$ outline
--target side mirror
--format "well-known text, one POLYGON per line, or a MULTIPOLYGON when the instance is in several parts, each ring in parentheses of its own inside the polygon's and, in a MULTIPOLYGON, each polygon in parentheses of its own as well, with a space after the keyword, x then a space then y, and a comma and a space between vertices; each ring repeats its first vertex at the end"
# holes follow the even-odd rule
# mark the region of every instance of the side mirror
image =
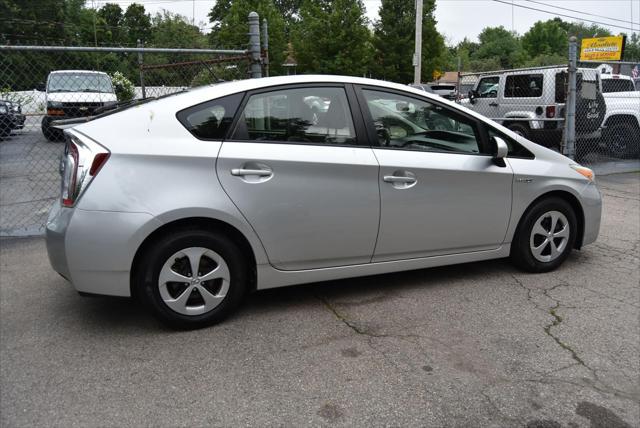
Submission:
POLYGON ((506 142, 501 138, 494 135, 491 139, 491 147, 493 159, 494 164, 501 167, 506 167, 506 164, 504 160, 507 156, 508 152, 508 146, 506 142))
POLYGON ((46 87, 44 83, 40 82, 35 85, 34 89, 41 92, 45 92, 46 91, 46 87))
POLYGON ((468 97, 471 104, 475 104, 477 95, 477 92, 473 90, 470 90, 468 93, 468 97))

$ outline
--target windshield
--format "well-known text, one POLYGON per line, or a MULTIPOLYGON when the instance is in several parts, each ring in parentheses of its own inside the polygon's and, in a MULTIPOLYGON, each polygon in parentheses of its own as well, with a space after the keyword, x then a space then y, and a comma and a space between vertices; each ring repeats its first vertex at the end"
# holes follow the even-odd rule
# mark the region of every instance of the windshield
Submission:
POLYGON ((602 79, 602 92, 606 93, 634 91, 634 86, 632 80, 622 79, 602 79))
POLYGON ((57 73, 51 75, 48 82, 47 92, 86 92, 113 93, 113 89, 110 78, 106 75, 102 74, 78 73, 57 73))

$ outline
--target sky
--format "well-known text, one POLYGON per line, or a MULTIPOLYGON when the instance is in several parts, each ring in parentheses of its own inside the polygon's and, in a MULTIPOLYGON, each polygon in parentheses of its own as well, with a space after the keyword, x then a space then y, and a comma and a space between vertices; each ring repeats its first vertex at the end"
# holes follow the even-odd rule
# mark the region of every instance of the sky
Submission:
MULTIPOLYGON (((474 41, 484 27, 501 25, 520 34, 525 33, 536 21, 551 19, 559 14, 607 23, 612 25, 598 24, 610 29, 614 35, 622 32, 631 33, 631 28, 640 33, 640 0, 461 0, 436 0, 436 12, 437 28, 445 37, 448 44, 455 44, 466 37, 474 41), (546 10, 553 13, 546 13, 526 8, 546 10)), ((152 14, 166 10, 186 16, 190 20, 195 18, 195 23, 205 29, 209 28, 207 14, 215 2, 211 0, 139 0, 135 2, 144 4, 147 11, 152 14)), ((372 21, 377 20, 380 0, 364 0, 368 18, 372 21)), ((86 0, 89 6, 99 7, 108 2, 117 3, 124 8, 135 1, 123 0, 86 0)), ((572 21, 578 20, 560 16, 563 20, 572 21)))

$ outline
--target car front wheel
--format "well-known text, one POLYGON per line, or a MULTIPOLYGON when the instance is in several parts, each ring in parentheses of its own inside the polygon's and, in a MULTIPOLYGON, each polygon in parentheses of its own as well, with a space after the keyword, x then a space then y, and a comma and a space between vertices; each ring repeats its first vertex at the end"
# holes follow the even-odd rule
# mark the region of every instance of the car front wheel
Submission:
POLYGON ((154 243, 141 260, 138 279, 139 295, 145 304, 158 319, 173 328, 188 329, 204 327, 219 322, 231 313, 240 303, 246 291, 248 280, 248 267, 241 251, 235 243, 224 235, 202 230, 183 230, 171 234, 154 243))
POLYGON ((561 198, 548 198, 538 202, 527 211, 521 221, 512 244, 511 257, 515 265, 526 271, 533 272, 547 272, 555 269, 562 264, 569 254, 574 246, 577 230, 577 223, 576 216, 571 205, 561 198))

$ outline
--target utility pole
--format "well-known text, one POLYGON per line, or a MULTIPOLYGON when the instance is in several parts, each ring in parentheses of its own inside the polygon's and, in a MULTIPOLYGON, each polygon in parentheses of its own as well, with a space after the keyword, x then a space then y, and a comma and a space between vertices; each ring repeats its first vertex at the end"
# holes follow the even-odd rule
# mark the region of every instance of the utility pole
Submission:
POLYGON ((416 12, 415 45, 415 50, 413 59, 414 71, 414 84, 421 84, 421 69, 422 47, 422 29, 423 7, 423 0, 416 0, 416 12))
POLYGON ((249 34, 249 49, 248 49, 250 57, 250 78, 261 78, 262 76, 261 53, 259 14, 253 11, 248 14, 249 34))
POLYGON ((571 159, 575 159, 575 144, 576 112, 576 104, 577 96, 576 92, 577 72, 577 39, 574 35, 569 38, 569 51, 568 82, 568 91, 566 103, 566 113, 564 135, 564 146, 563 154, 564 154, 571 159))

